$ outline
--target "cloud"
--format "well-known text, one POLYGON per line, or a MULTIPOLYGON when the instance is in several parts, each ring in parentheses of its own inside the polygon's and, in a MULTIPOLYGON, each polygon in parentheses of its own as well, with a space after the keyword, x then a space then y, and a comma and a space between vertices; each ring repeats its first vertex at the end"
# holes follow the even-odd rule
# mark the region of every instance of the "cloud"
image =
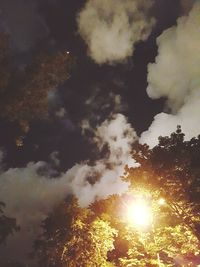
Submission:
POLYGON ((2 163, 4 158, 4 154, 2 150, 0 150, 0 165, 2 163))
POLYGON ((53 166, 58 167, 60 166, 59 152, 57 151, 55 151, 51 153, 49 157, 50 160, 53 166))
POLYGON ((0 18, 4 29, 10 34, 12 43, 17 50, 21 52, 27 51, 33 47, 37 42, 39 40, 48 36, 49 31, 43 19, 39 14, 37 10, 37 1, 29 0, 20 0, 16 1, 8 0, 1 0, 0 7, 1 12, 0 14, 0 18))
POLYGON ((172 132, 175 131, 178 124, 182 126, 182 130, 186 135, 186 139, 189 139, 199 134, 200 130, 199 110, 200 104, 200 33, 199 29, 200 21, 200 4, 196 3, 188 16, 185 16, 178 19, 177 25, 163 32, 157 40, 158 48, 158 55, 156 58, 156 62, 148 65, 148 83, 147 94, 153 99, 164 97, 167 99, 167 105, 170 110, 170 114, 164 113, 156 115, 148 131, 143 133, 140 140, 153 146, 157 143, 157 137, 161 135, 168 135, 172 132))
POLYGON ((56 111, 55 114, 58 118, 64 118, 65 117, 67 112, 66 111, 64 107, 62 107, 56 111))
POLYGON ((146 40, 150 33, 155 22, 154 18, 149 18, 148 14, 149 10, 152 5, 153 1, 149 0, 144 1, 138 0, 88 0, 86 4, 79 14, 77 19, 79 32, 86 43, 88 47, 88 54, 97 64, 108 63, 112 64, 117 61, 122 61, 133 54, 134 46, 137 42, 146 40))
MULTIPOLYGON (((122 193, 128 189, 128 183, 123 182, 120 177, 124 172, 124 167, 126 164, 133 165, 134 163, 131 157, 131 145, 137 138, 135 132, 122 114, 117 114, 103 123, 96 129, 93 141, 98 149, 98 153, 102 155, 106 145, 106 155, 90 164, 89 161, 80 163, 75 165, 70 169, 56 178, 52 178, 52 171, 49 165, 43 162, 29 163, 25 168, 12 168, 5 171, 2 170, 0 174, 0 200, 6 204, 6 215, 17 219, 17 223, 21 226, 21 231, 8 239, 9 257, 13 257, 11 251, 17 253, 18 257, 22 257, 22 254, 30 252, 32 242, 41 229, 40 228, 41 223, 53 208, 61 202, 70 194, 74 194, 78 199, 80 206, 87 206, 97 199, 106 197, 112 194, 118 194, 122 193), (17 249, 10 250, 14 245, 17 249), (20 248, 17 244, 21 244, 20 248)), ((50 155, 57 165, 57 153, 55 152, 50 155)))
POLYGON ((21 226, 21 231, 8 238, 6 247, 0 249, 5 252, 5 258, 7 254, 10 260, 13 259, 24 260, 31 251, 32 247, 32 243, 41 230, 40 227, 41 223, 52 209, 63 200, 69 192, 67 186, 67 182, 60 179, 55 179, 42 175, 42 169, 47 168, 47 164, 42 162, 30 163, 24 168, 13 168, 6 171, 2 171, 0 175, 0 198, 6 205, 5 212, 7 216, 16 218, 17 224, 21 226))
POLYGON ((100 124, 103 120, 111 115, 111 114, 122 113, 127 109, 127 106, 124 104, 121 96, 111 91, 106 93, 106 99, 105 97, 105 93, 103 89, 103 88, 98 87, 93 89, 92 94, 88 97, 84 103, 84 119, 81 120, 80 125, 82 132, 82 134, 85 134, 89 132, 93 132, 95 129, 96 125, 100 124))
POLYGON ((124 192, 128 189, 128 184, 122 181, 120 177, 124 172, 124 168, 127 163, 131 167, 134 163, 131 156, 131 145, 135 142, 137 137, 135 132, 122 114, 116 114, 112 120, 107 120, 98 127, 95 133, 94 141, 97 145, 100 153, 107 146, 108 154, 104 158, 94 162, 92 166, 86 164, 76 165, 66 173, 70 178, 71 190, 78 199, 81 206, 86 206, 93 202, 96 199, 106 198, 108 196, 112 194, 120 194, 124 192))

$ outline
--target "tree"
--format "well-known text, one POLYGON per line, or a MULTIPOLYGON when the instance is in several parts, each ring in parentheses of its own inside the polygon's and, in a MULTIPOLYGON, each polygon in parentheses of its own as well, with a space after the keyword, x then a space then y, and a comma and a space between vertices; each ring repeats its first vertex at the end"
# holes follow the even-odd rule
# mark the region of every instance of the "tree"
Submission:
POLYGON ((102 219, 97 218, 90 223, 85 223, 80 220, 76 220, 72 226, 72 234, 71 238, 65 245, 63 253, 62 258, 66 265, 70 267, 86 267, 84 266, 93 267, 107 267, 111 265, 107 260, 107 255, 108 251, 114 249, 113 240, 114 242, 114 237, 117 233, 116 229, 111 228, 108 222, 103 221, 102 219))
POLYGON ((1 107, 1 116, 6 118, 11 121, 19 121, 24 127, 24 122, 28 122, 34 119, 39 119, 42 117, 46 117, 48 113, 48 94, 50 90, 54 90, 61 84, 66 81, 69 77, 69 72, 72 65, 72 57, 65 52, 59 52, 51 54, 37 56, 35 60, 28 66, 25 69, 22 73, 18 73, 18 77, 15 77, 16 83, 15 88, 8 90, 7 94, 3 96, 3 99, 1 107))
POLYGON ((19 231, 19 228, 16 223, 16 219, 7 217, 4 213, 3 209, 5 206, 6 205, 2 202, 0 202, 0 244, 4 243, 6 240, 7 236, 14 233, 14 231, 19 231))
POLYGON ((200 240, 200 180, 200 136, 196 138, 192 138, 189 142, 184 140, 184 136, 179 125, 176 132, 172 133, 170 137, 160 137, 158 145, 151 149, 146 145, 137 144, 134 149, 133 153, 133 157, 140 165, 139 167, 135 168, 126 169, 128 175, 124 179, 131 182, 131 188, 146 188, 151 191, 158 192, 159 196, 165 198, 170 208, 179 219, 192 230, 199 240, 200 240))
MULTIPOLYGON (((105 200, 101 200, 92 204, 92 209, 95 210, 98 216, 107 218, 110 222, 112 227, 118 231, 118 236, 115 237, 114 248, 109 254, 109 261, 113 262, 117 266, 125 267, 136 266, 158 266, 158 259, 159 257, 160 266, 174 266, 176 260, 183 258, 184 260, 193 254, 193 258, 188 259, 188 263, 192 261, 199 250, 199 242, 197 238, 193 233, 190 228, 183 223, 180 219, 171 209, 166 202, 160 201, 159 191, 150 190, 149 187, 147 191, 143 188, 131 189, 127 193, 120 196, 112 196, 105 200), (135 203, 137 196, 141 197, 147 201, 147 203, 151 210, 151 217, 147 228, 139 227, 127 217, 127 211, 131 205, 135 203)), ((136 215, 140 218, 140 212, 136 215)))
POLYGON ((16 67, 13 60, 11 60, 12 56, 11 50, 9 46, 9 37, 4 34, 0 34, 0 117, 9 121, 17 123, 20 127, 21 131, 21 135, 16 140, 16 144, 19 146, 23 145, 23 140, 24 136, 29 130, 31 121, 33 120, 44 119, 48 117, 49 108, 48 99, 48 95, 51 91, 55 90, 69 78, 71 69, 74 64, 74 60, 68 52, 64 51, 40 53, 34 56, 32 61, 23 68, 20 69, 16 67))
POLYGON ((79 207, 78 209, 77 203, 74 199, 70 199, 68 203, 62 203, 57 207, 55 207, 54 211, 46 218, 42 225, 44 231, 42 235, 35 241, 34 248, 33 256, 37 259, 40 266, 48 267, 53 266, 62 266, 62 261, 61 257, 64 249, 65 244, 69 238, 72 221, 77 217, 80 212, 79 207))
POLYGON ((60 267, 58 266, 81 267, 89 267, 112 266, 107 260, 107 253, 114 248, 113 243, 114 237, 118 232, 110 226, 109 223, 95 216, 91 210, 78 207, 76 200, 72 199, 69 203, 64 203, 60 206, 56 208, 54 212, 46 219, 43 226, 44 230, 44 234, 35 242, 35 255, 39 260, 40 266, 48 267, 53 266, 60 267))
MULTIPOLYGON (((147 228, 141 228, 131 223, 129 224, 125 223, 125 234, 124 238, 129 241, 128 250, 126 256, 119 259, 119 266, 127 267, 132 266, 166 266, 170 267, 174 266, 177 258, 179 257, 186 258, 190 255, 194 256, 198 253, 199 249, 199 242, 197 238, 190 229, 175 216, 171 211, 169 207, 165 206, 159 206, 156 200, 153 195, 151 211, 152 213, 152 217, 147 228)), ((191 264, 193 259, 195 258, 191 258, 191 264)))
POLYGON ((146 145, 136 144, 133 151, 133 158, 139 163, 139 167, 130 168, 126 168, 125 180, 130 182, 130 189, 133 195, 138 191, 142 193, 148 192, 151 197, 151 201, 155 207, 154 203, 158 203, 160 198, 165 199, 165 205, 157 208, 156 214, 160 214, 156 218, 157 224, 152 226, 154 229, 149 232, 147 236, 143 235, 143 239, 148 246, 144 248, 144 242, 138 250, 138 241, 134 243, 134 247, 128 251, 128 257, 121 259, 122 266, 128 266, 134 257, 136 263, 132 266, 138 266, 138 259, 141 266, 157 266, 155 263, 152 265, 152 258, 155 262, 155 254, 160 253, 165 266, 174 266, 174 259, 178 253, 180 257, 194 256, 188 262, 194 260, 195 256, 199 255, 200 247, 200 199, 198 193, 200 189, 200 170, 199 166, 200 160, 200 137, 193 138, 189 141, 184 141, 184 136, 179 125, 176 132, 171 134, 170 137, 160 137, 158 145, 151 149, 146 145), (153 230, 153 238, 149 239, 153 230), (150 245, 152 241, 154 245, 150 245), (155 245, 155 239, 157 240, 155 245))
MULTIPOLYGON (((194 237, 183 227, 178 226, 174 228, 163 228, 162 232, 154 233, 154 238, 152 237, 152 233, 133 233, 128 236, 132 245, 129 249, 127 253, 127 257, 121 258, 119 260, 120 263, 119 266, 127 267, 132 266, 156 267, 157 266, 167 267, 171 267, 175 266, 176 260, 178 257, 187 258, 188 252, 192 253, 194 256, 198 249, 198 245, 197 240, 190 239, 194 237)), ((191 259, 190 264, 186 266, 194 266, 191 259)))

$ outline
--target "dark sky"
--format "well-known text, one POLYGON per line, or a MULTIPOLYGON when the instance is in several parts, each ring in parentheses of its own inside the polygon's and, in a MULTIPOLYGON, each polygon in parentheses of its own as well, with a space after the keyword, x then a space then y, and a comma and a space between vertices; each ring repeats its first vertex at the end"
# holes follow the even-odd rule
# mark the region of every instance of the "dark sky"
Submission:
MULTIPOLYGON (((39 121, 33 122, 30 131, 24 141, 24 146, 20 148, 16 147, 14 140, 18 130, 17 126, 5 121, 1 121, 1 146, 5 148, 6 152, 6 159, 8 166, 22 166, 28 162, 34 160, 47 160, 51 152, 55 151, 59 151, 63 169, 67 168, 75 162, 88 157, 90 153, 89 145, 87 139, 82 137, 78 125, 82 119, 92 113, 97 114, 96 119, 93 115, 93 122, 94 126, 103 121, 109 114, 112 110, 112 104, 107 110, 101 110, 94 105, 88 109, 84 104, 85 100, 93 95, 98 89, 97 100, 102 104, 108 100, 108 96, 110 92, 121 95, 122 101, 125 105, 123 112, 128 118, 137 132, 139 134, 148 128, 154 116, 163 109, 164 100, 152 100, 146 95, 147 79, 147 64, 154 61, 157 52, 156 37, 160 35, 163 30, 175 24, 177 18, 180 14, 180 6, 178 0, 161 0, 157 1, 153 8, 152 13, 157 21, 152 33, 146 42, 139 43, 136 47, 134 55, 125 62, 111 66, 107 65, 96 65, 87 55, 86 46, 77 31, 76 15, 83 6, 85 1, 62 0, 54 1, 35 1, 36 7, 33 9, 29 0, 24 12, 32 12, 32 19, 23 30, 18 17, 22 15, 22 10, 16 10, 12 0, 0 2, 0 7, 3 11, 2 19, 3 23, 7 28, 11 27, 11 40, 14 39, 13 44, 13 48, 17 64, 26 63, 32 56, 35 50, 52 46, 56 50, 69 50, 72 55, 76 58, 76 66, 73 70, 70 78, 57 92, 57 98, 58 104, 66 108, 68 115, 64 120, 39 121), (38 15, 43 24, 44 29, 38 25, 38 15), (13 11, 15 21, 11 16, 13 11), (27 47, 23 43, 28 43, 27 47)), ((21 5, 24 5, 23 1, 20 1, 21 5)))

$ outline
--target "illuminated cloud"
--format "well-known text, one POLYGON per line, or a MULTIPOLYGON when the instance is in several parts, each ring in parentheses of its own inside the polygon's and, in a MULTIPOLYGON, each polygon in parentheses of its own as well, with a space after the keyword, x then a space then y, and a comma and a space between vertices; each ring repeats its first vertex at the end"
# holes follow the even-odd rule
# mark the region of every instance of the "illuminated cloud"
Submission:
POLYGON ((70 179, 71 190, 78 199, 81 206, 86 206, 88 205, 97 199, 105 198, 110 195, 115 194, 120 194, 124 192, 128 189, 128 184, 122 181, 120 177, 124 172, 124 168, 127 163, 131 167, 134 163, 131 156, 131 145, 136 141, 137 137, 135 132, 124 116, 120 114, 116 114, 111 120, 107 120, 98 127, 95 133, 94 142, 97 144, 100 154, 104 148, 107 147, 107 154, 101 159, 97 161, 91 166, 87 164, 77 164, 70 170, 66 174, 70 179))
POLYGON ((200 21, 200 4, 196 3, 188 16, 185 16, 178 19, 177 25, 163 32, 157 40, 158 46, 158 55, 154 64, 149 64, 148 69, 148 83, 147 94, 153 99, 164 97, 167 99, 167 105, 170 110, 170 114, 164 113, 156 115, 153 122, 148 131, 143 133, 140 139, 142 143, 147 142, 150 146, 154 146, 157 142, 157 137, 161 135, 167 135, 176 130, 176 125, 181 125, 183 131, 186 135, 186 139, 189 139, 199 134, 200 130, 200 121, 199 117, 200 105, 200 33, 199 29, 200 21))
MULTIPOLYGON (((123 115, 118 114, 107 120, 101 125, 97 127, 93 141, 97 146, 99 154, 104 153, 101 151, 107 147, 107 153, 101 159, 97 160, 91 165, 89 161, 77 164, 67 171, 56 178, 52 178, 52 170, 48 164, 43 162, 29 163, 25 168, 11 168, 6 171, 1 170, 0 177, 0 200, 6 204, 5 212, 7 216, 16 218, 17 222, 21 226, 21 231, 8 239, 8 250, 11 258, 11 251, 22 257, 22 254, 30 252, 32 242, 41 230, 40 226, 42 222, 53 208, 64 200, 68 195, 73 194, 76 196, 81 206, 87 206, 97 199, 104 198, 112 194, 118 194, 122 193, 128 189, 128 183, 122 181, 120 177, 124 172, 124 167, 127 163, 129 166, 135 164, 131 158, 131 145, 136 139, 136 133, 123 115), (17 244, 21 244, 20 248, 17 244)), ((53 159, 54 165, 59 164, 57 152, 53 152, 50 156, 51 162, 53 159)))
POLYGON ((107 93, 106 97, 105 98, 105 93, 101 87, 97 87, 99 88, 93 88, 93 94, 88 97, 84 103, 84 117, 81 121, 80 125, 82 132, 82 134, 86 134, 86 133, 95 131, 96 125, 99 125, 102 121, 103 119, 108 117, 112 114, 121 113, 127 109, 127 106, 125 105, 121 96, 111 91, 107 93))
POLYGON ((122 61, 133 54, 134 46, 137 42, 146 40, 150 33, 155 22, 154 18, 149 18, 148 14, 149 10, 152 5, 153 1, 149 0, 144 1, 142 0, 88 0, 86 4, 79 14, 77 19, 78 23, 78 29, 80 34, 85 41, 88 47, 88 54, 97 64, 109 63, 111 64, 117 61, 122 61))

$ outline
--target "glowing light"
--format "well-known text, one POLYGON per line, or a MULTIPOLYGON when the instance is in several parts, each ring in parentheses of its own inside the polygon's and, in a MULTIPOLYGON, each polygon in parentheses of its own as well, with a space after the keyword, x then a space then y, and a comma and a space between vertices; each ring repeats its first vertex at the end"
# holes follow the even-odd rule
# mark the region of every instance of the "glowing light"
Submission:
POLYGON ((150 225, 152 221, 152 212, 150 207, 147 202, 143 199, 140 199, 135 201, 127 207, 127 215, 128 221, 132 224, 137 227, 146 227, 150 225))
POLYGON ((166 204, 166 202, 164 198, 160 198, 158 201, 158 204, 161 205, 161 206, 166 204))

